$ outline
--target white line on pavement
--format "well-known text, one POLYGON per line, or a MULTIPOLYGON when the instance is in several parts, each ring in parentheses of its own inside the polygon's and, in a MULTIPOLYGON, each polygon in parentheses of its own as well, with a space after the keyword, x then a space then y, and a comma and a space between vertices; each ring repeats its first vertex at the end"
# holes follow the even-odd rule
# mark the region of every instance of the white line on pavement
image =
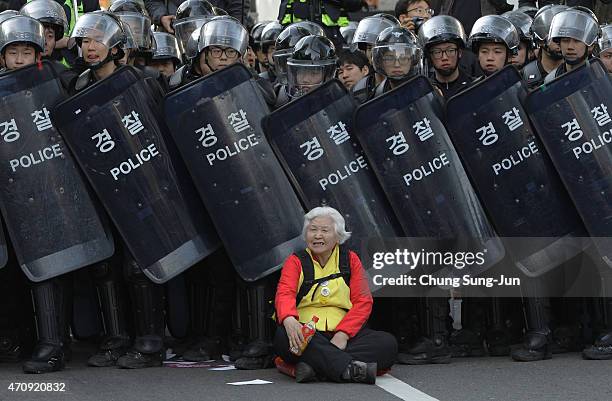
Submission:
POLYGON ((376 384, 377 386, 403 400, 410 401, 440 401, 428 395, 389 374, 385 374, 385 375, 381 376, 376 379, 376 384))

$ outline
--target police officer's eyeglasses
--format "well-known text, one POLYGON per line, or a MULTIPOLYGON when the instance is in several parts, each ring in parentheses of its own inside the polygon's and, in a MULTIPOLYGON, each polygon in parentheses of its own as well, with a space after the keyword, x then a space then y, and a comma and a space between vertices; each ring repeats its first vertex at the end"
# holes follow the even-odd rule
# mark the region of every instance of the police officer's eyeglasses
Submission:
POLYGON ((423 8, 414 8, 406 11, 406 14, 414 12, 416 14, 424 16, 426 15, 433 16, 434 14, 434 10, 430 8, 427 9, 423 8))
POLYGON ((447 55, 447 57, 453 57, 457 54, 458 48, 449 48, 451 49, 447 49, 441 50, 442 49, 437 49, 430 51, 430 55, 435 59, 440 59, 443 57, 443 53, 447 55))
POLYGON ((238 53, 235 49, 229 48, 222 49, 217 47, 210 47, 209 49, 209 53, 212 57, 216 59, 221 57, 222 54, 225 53, 226 57, 230 59, 236 58, 238 54, 238 53))

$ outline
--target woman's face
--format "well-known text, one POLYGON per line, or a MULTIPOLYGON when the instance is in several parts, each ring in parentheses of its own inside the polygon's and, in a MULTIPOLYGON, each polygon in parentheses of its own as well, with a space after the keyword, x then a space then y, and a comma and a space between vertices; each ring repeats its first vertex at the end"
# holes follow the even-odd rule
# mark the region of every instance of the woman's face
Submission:
POLYGON ((335 227, 333 219, 329 216, 320 216, 313 219, 308 226, 306 232, 306 242, 308 247, 314 255, 324 254, 332 251, 334 247, 338 244, 339 240, 335 227))

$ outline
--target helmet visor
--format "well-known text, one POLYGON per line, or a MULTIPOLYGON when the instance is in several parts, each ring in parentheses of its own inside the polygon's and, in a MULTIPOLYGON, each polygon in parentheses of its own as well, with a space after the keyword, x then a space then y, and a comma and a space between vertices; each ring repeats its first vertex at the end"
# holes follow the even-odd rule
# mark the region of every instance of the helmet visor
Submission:
POLYGON ((599 27, 594 19, 586 13, 575 10, 567 10, 556 15, 553 19, 550 29, 549 36, 551 40, 558 40, 562 38, 571 38, 584 43, 588 46, 593 45, 597 39, 599 31, 599 27))
POLYGON ((317 87, 333 78, 336 72, 336 60, 326 60, 318 62, 314 64, 310 61, 297 61, 292 59, 288 59, 287 64, 287 82, 288 94, 292 97, 300 97, 310 92, 317 87))
POLYGON ((151 50, 152 44, 151 22, 149 18, 143 15, 135 13, 122 13, 117 15, 121 21, 129 26, 133 35, 136 44, 139 50, 144 51, 151 50))
POLYGON ((404 79, 422 72, 422 50, 418 47, 406 45, 396 44, 394 45, 377 46, 373 48, 373 54, 374 68, 376 72, 385 76, 391 79, 404 79))
POLYGON ((275 65, 275 70, 277 75, 277 79, 279 83, 283 84, 287 84, 287 64, 288 60, 291 56, 291 49, 285 49, 283 50, 276 51, 273 53, 273 57, 275 65))
POLYGON ((173 27, 176 35, 181 53, 185 54, 187 51, 187 46, 191 35, 195 30, 199 28, 207 22, 210 18, 205 18, 191 18, 179 20, 175 20, 173 27))
POLYGON ((71 37, 73 39, 78 39, 87 38, 93 40, 102 44, 109 48, 109 49, 119 44, 123 44, 125 40, 125 35, 117 22, 110 17, 102 14, 92 13, 88 13, 81 16, 75 24, 71 37))

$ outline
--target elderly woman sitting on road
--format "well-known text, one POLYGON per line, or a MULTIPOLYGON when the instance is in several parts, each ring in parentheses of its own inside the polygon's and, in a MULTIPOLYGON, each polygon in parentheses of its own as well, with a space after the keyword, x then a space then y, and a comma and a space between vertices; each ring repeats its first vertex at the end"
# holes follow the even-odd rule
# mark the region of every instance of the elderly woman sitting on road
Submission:
POLYGON ((364 327, 371 313, 373 301, 363 267, 357 254, 342 245, 351 235, 345 231, 345 221, 338 211, 329 207, 317 207, 305 215, 303 233, 307 246, 306 250, 291 255, 284 263, 275 299, 276 315, 279 324, 274 341, 275 352, 286 362, 295 365, 296 382, 306 382, 318 379, 326 379, 338 382, 358 382, 374 384, 377 371, 389 369, 395 361, 397 353, 397 343, 394 337, 388 333, 372 330, 364 327), (290 348, 299 348, 303 341, 302 324, 310 321, 313 316, 317 316, 316 333, 302 354, 297 356, 290 352, 290 348))

